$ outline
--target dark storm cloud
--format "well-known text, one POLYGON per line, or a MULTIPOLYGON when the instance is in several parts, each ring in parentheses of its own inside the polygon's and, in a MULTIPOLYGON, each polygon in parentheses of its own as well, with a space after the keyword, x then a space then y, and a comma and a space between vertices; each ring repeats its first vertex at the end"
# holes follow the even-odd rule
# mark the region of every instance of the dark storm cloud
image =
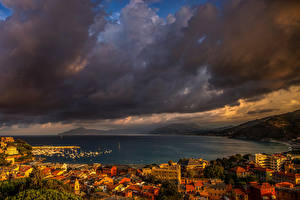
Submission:
POLYGON ((235 104, 239 98, 256 98, 260 95, 276 90, 299 84, 300 78, 300 23, 300 5, 299 1, 242 0, 226 1, 221 10, 210 3, 194 8, 184 7, 174 15, 169 15, 166 20, 161 19, 143 0, 133 0, 122 11, 118 22, 106 22, 103 10, 95 9, 95 5, 85 0, 40 0, 3 0, 4 4, 13 10, 13 15, 4 21, 0 21, 0 117, 3 123, 39 123, 51 121, 69 122, 79 120, 109 119, 135 115, 171 112, 193 112, 209 110, 229 104, 235 104))

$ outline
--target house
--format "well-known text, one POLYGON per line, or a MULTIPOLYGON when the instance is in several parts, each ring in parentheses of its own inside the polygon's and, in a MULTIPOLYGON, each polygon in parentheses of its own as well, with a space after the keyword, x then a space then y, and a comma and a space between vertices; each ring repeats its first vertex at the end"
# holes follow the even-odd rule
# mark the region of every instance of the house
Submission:
POLYGON ((276 183, 285 182, 289 182, 295 185, 300 184, 300 174, 298 173, 279 172, 274 172, 272 176, 272 180, 276 183))
POLYGON ((119 180, 119 184, 122 184, 131 182, 131 179, 129 178, 125 178, 127 177, 123 178, 120 182, 119 180))
POLYGON ((117 167, 115 166, 114 165, 111 169, 111 176, 116 176, 117 174, 117 167))
POLYGON ((249 174, 243 167, 237 166, 237 167, 230 169, 230 173, 234 175, 239 178, 244 178, 248 176, 249 174))
POLYGON ((253 173, 259 178, 259 180, 263 181, 267 181, 271 180, 273 172, 275 171, 272 170, 267 168, 257 167, 253 169, 252 168, 253 173))
POLYGON ((113 167, 103 167, 102 170, 101 168, 102 174, 106 174, 111 176, 112 177, 117 175, 117 167, 115 166, 111 166, 113 167))
POLYGON ((276 199, 275 187, 271 185, 268 183, 262 183, 261 185, 257 184, 252 184, 250 187, 249 196, 249 200, 271 200, 276 199))
POLYGON ((222 199, 227 192, 227 187, 225 183, 217 183, 219 184, 212 185, 206 188, 206 192, 207 191, 209 195, 209 199, 212 200, 217 200, 222 199))

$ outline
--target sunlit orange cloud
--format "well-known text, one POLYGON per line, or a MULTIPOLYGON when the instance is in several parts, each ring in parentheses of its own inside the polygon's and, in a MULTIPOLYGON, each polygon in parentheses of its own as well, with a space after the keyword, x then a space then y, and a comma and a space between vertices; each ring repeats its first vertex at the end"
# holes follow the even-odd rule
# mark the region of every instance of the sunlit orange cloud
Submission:
POLYGON ((123 119, 113 120, 109 122, 115 125, 131 125, 161 123, 175 122, 188 121, 192 121, 200 123, 204 125, 207 123, 215 123, 216 125, 219 123, 233 123, 235 124, 254 119, 268 116, 292 111, 300 109, 300 87, 292 87, 287 90, 279 90, 263 96, 259 99, 255 101, 250 101, 246 99, 240 99, 237 105, 233 106, 227 105, 221 108, 205 112, 189 113, 178 113, 156 114, 140 116, 130 116, 123 119))

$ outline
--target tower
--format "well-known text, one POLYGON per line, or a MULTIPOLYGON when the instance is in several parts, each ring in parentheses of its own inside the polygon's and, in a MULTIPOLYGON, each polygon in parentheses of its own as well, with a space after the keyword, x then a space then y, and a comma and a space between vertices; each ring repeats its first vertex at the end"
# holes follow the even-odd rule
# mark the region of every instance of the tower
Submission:
POLYGON ((80 185, 78 179, 76 179, 75 182, 74 186, 74 190, 75 194, 78 194, 76 195, 80 194, 80 185))

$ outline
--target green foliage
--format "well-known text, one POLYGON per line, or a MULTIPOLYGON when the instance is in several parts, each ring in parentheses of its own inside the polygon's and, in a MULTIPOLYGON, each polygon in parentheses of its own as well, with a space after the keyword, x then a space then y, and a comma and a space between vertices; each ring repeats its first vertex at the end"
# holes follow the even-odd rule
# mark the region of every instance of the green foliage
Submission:
POLYGON ((182 164, 188 161, 190 159, 186 158, 180 158, 178 162, 178 164, 182 164))
POLYGON ((223 167, 224 169, 228 170, 237 166, 244 166, 246 161, 248 161, 247 157, 249 157, 249 155, 242 156, 241 154, 235 154, 237 155, 233 155, 228 158, 216 159, 217 160, 210 162, 214 165, 219 165, 223 167))
POLYGON ((294 159, 293 162, 295 164, 300 164, 300 159, 294 159))
POLYGON ((211 165, 205 168, 204 172, 204 176, 207 178, 215 178, 224 179, 224 168, 221 166, 216 164, 212 164, 214 165, 211 165))
POLYGON ((183 195, 179 192, 178 193, 177 185, 173 183, 168 182, 164 182, 161 187, 159 194, 157 197, 157 200, 179 200, 183 199, 183 195))
POLYGON ((189 178, 193 178, 197 176, 199 174, 194 170, 191 170, 187 171, 187 177, 189 178))
POLYGON ((30 179, 29 178, 26 178, 22 179, 15 179, 11 181, 1 181, 0 184, 0 199, 3 199, 8 196, 12 196, 16 195, 19 191, 22 191, 29 187, 30 183, 30 179))
POLYGON ((30 175, 31 181, 31 188, 35 189, 42 188, 43 185, 42 180, 42 175, 39 169, 35 166, 34 166, 32 171, 30 175))
POLYGON ((247 178, 247 182, 258 182, 258 180, 257 176, 253 175, 249 175, 247 178))
MULTIPOLYGON (((72 192, 72 190, 71 186, 63 184, 62 182, 55 180, 42 179, 42 177, 40 171, 36 168, 34 168, 32 172, 28 178, 18 179, 9 180, 0 182, 0 199, 4 199, 6 198, 11 199, 12 197, 15 199, 19 199, 17 198, 19 194, 24 194, 20 192, 22 192, 30 190, 42 191, 43 190, 52 190, 54 191, 63 193, 68 192, 72 192)), ((28 199, 30 199, 29 196, 28 199)))
POLYGON ((16 139, 14 144, 12 145, 16 146, 16 147, 20 154, 24 155, 25 154, 30 155, 31 157, 32 153, 31 151, 32 149, 31 145, 30 145, 24 141, 20 139, 16 139))
POLYGON ((81 198, 70 193, 62 192, 56 190, 48 189, 43 189, 37 190, 33 189, 29 189, 29 190, 22 191, 17 194, 16 196, 8 197, 4 200, 81 200, 81 198))
POLYGON ((0 154, 0 166, 8 166, 9 164, 10 163, 5 160, 5 155, 4 154, 0 154))

